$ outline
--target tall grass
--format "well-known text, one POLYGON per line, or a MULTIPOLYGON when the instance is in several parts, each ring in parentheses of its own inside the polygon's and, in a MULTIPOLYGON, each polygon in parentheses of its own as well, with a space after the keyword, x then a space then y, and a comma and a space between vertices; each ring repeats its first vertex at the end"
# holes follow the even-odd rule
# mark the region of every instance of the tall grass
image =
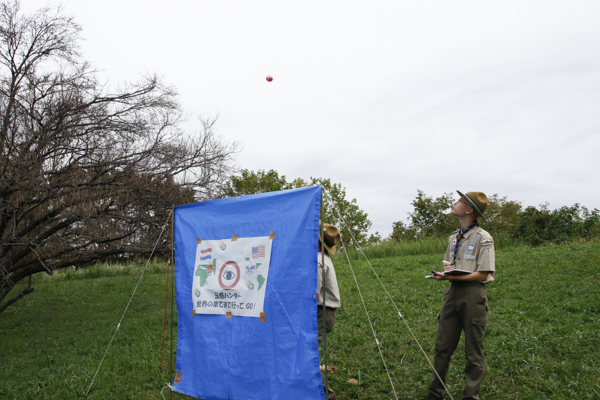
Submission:
MULTIPOLYGON (((536 248, 517 246, 498 251, 496 258, 496 281, 488 286, 487 293, 490 300, 489 324, 486 328, 485 352, 486 356, 486 374, 480 395, 486 399, 600 399, 600 356, 596 350, 600 345, 600 273, 600 243, 593 241, 566 245, 556 245, 536 248)), ((431 374, 431 368, 422 354, 419 344, 431 358, 434 352, 437 317, 447 283, 424 279, 424 275, 440 263, 440 254, 421 254, 412 256, 390 257, 369 260, 405 319, 401 319, 366 261, 351 260, 351 265, 341 257, 336 258, 335 265, 342 298, 342 307, 338 313, 338 320, 329 342, 329 362, 338 368, 331 378, 331 384, 341 399, 392 399, 393 395, 371 328, 372 324, 400 399, 419 399, 427 397, 427 384, 431 374), (372 323, 367 320, 354 278, 358 281, 372 323), (360 375, 362 383, 358 385, 347 383, 349 377, 357 380, 360 375), (406 320, 419 342, 415 341, 405 325, 406 320)), ((453 358, 447 382, 454 398, 460 400, 463 383, 464 336, 453 358)))
MULTIPOLYGON (((480 395, 487 400, 600 399, 600 306, 600 241, 536 248, 517 246, 498 251, 496 280, 487 288, 490 310, 485 342, 486 374, 480 395)), ((393 393, 372 332, 373 326, 399 400, 425 399, 431 370, 418 345, 431 357, 434 349, 437 318, 447 284, 423 278, 435 266, 439 266, 441 253, 420 254, 371 258, 371 264, 405 319, 400 318, 367 262, 336 257, 334 261, 342 299, 335 328, 328 339, 328 363, 337 369, 330 377, 330 384, 340 399, 394 399, 393 393), (367 319, 354 277, 358 282, 371 321, 367 319), (405 320, 418 341, 409 333, 405 320), (348 379, 357 379, 358 384, 349 383, 348 379)), ((34 285, 36 290, 0 315, 0 399, 16 400, 43 399, 81 399, 89 386, 139 277, 143 264, 95 266, 96 271, 75 270, 40 278, 34 285)), ((167 264, 159 263, 148 268, 87 399, 163 399, 161 391, 169 378, 170 345, 167 327, 164 369, 160 370, 167 264)), ((464 345, 462 339, 451 364, 447 382, 454 398, 459 400, 463 383, 464 345)), ((190 399, 178 393, 173 393, 173 399, 190 399)))
POLYGON ((34 275, 33 280, 34 283, 45 282, 51 282, 65 280, 71 280, 90 279, 107 277, 126 276, 132 275, 139 276, 145 268, 147 274, 155 274, 166 273, 168 266, 166 261, 158 259, 154 259, 149 262, 145 261, 129 261, 121 263, 115 263, 99 262, 83 268, 76 268, 72 267, 54 271, 52 275, 45 273, 39 273, 34 275))
MULTIPOLYGON (((34 292, 0 314, 0 361, 0 399, 14 400, 33 399, 82 399, 88 388, 113 336, 117 332, 87 399, 164 399, 160 393, 166 382, 170 382, 170 326, 166 326, 166 346, 163 359, 161 355, 166 284, 166 263, 150 263, 118 331, 117 326, 139 278, 144 265, 139 263, 129 263, 122 266, 98 264, 87 270, 69 270, 49 276, 39 277, 34 292)), ((174 394, 173 399, 189 399, 184 395, 174 394)), ((167 316, 171 308, 168 304, 167 316)))
MULTIPOLYGON (((359 249, 349 249, 348 256, 351 260, 360 260, 364 258, 362 252, 370 259, 395 257, 415 255, 440 254, 444 255, 448 244, 448 236, 442 237, 428 237, 418 240, 409 240, 400 242, 386 241, 380 244, 359 249)), ((494 237, 495 249, 501 250, 525 245, 523 243, 507 235, 498 235, 494 237)))

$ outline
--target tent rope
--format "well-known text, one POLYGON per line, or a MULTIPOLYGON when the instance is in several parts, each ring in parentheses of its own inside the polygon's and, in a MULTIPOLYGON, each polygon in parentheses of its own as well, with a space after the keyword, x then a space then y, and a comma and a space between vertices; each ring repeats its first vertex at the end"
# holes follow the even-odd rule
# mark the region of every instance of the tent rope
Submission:
MULTIPOLYGON (((347 252, 347 248, 344 242, 342 234, 340 237, 344 250, 344 253, 347 259, 362 303, 365 313, 375 340, 383 365, 389 380, 396 400, 399 400, 390 374, 383 355, 381 348, 380 343, 378 339, 366 306, 362 292, 359 285, 350 260, 347 252)), ((329 201, 329 196, 327 196, 328 203, 332 206, 332 202, 329 201)), ((337 220, 341 222, 341 218, 337 220)))
POLYGON ((169 257, 167 261, 168 266, 166 275, 167 275, 166 279, 165 302, 164 314, 163 323, 162 346, 161 351, 161 360, 160 369, 163 373, 164 352, 165 348, 165 337, 166 327, 167 313, 169 286, 170 269, 171 265, 172 244, 172 240, 169 240, 169 257))
POLYGON ((355 274, 346 249, 343 239, 340 234, 341 241, 344 246, 344 253, 347 259, 360 297, 366 315, 374 337, 383 365, 393 390, 396 400, 398 400, 398 397, 390 374, 388 369, 381 349, 379 340, 378 339, 371 320, 367 310, 366 305, 355 274))
POLYGON ((163 398, 163 400, 166 400, 164 395, 163 393, 164 389, 169 388, 171 392, 173 391, 173 387, 168 383, 165 383, 165 384, 161 390, 161 392, 160 393, 163 398))
MULTIPOLYGON (((369 260, 354 236, 351 230, 349 229, 350 236, 357 249, 358 249, 365 259, 382 287, 390 300, 399 317, 405 324, 410 333, 417 344, 428 363, 442 384, 447 394, 451 400, 454 400, 445 383, 441 378, 438 372, 434 367, 432 363, 407 321, 405 317, 401 312, 369 260)), ((325 191, 327 198, 326 198, 332 209, 336 214, 337 219, 345 225, 349 226, 341 216, 337 209, 332 205, 334 204, 329 194, 325 191)), ((344 247, 344 252, 347 258, 360 294, 361 293, 349 259, 345 244, 344 247)), ((378 347, 379 349, 379 342, 377 342, 378 347)), ((381 355, 382 359, 383 361, 383 355, 381 355)), ((362 299, 362 293, 361 295, 361 301, 362 299)), ((363 305, 364 307, 364 300, 363 305)), ((365 311, 366 313, 366 306, 365 311)))
MULTIPOLYGON (((171 322, 170 326, 171 330, 170 341, 171 346, 170 351, 170 382, 173 382, 173 353, 174 355, 173 347, 174 335, 173 337, 174 321, 174 316, 175 294, 174 290, 175 280, 175 273, 174 250, 170 254, 170 261, 173 266, 173 277, 171 280, 171 322)), ((174 219, 176 213, 172 212, 171 217, 172 217, 171 228, 171 248, 174 249, 174 219)), ((174 388, 170 387, 169 399, 171 400, 173 395, 173 389, 174 388)))
MULTIPOLYGON (((323 344, 324 350, 324 379, 325 383, 324 387, 326 395, 329 393, 328 374, 327 351, 327 331, 326 327, 327 323, 326 312, 326 290, 323 290, 323 328, 324 340, 323 344)), ((322 277, 322 281, 324 288, 326 284, 325 263, 325 255, 324 242, 319 245, 323 248, 321 252, 321 264, 323 268, 322 277)), ((323 201, 321 201, 320 214, 320 222, 319 226, 320 232, 320 236, 324 241, 325 236, 324 225, 322 221, 323 211, 323 201)))
POLYGON ((154 253, 163 234, 168 222, 172 212, 171 209, 169 215, 163 226, 160 234, 148 259, 144 268, 137 283, 126 307, 121 318, 109 343, 103 357, 97 370, 84 396, 86 398, 92 386, 99 371, 117 333, 132 300, 147 268, 154 253))

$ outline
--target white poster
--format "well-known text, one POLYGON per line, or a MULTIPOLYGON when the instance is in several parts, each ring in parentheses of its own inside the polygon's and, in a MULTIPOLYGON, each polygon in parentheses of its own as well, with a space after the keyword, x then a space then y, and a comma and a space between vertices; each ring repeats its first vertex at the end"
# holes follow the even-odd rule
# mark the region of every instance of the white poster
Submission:
POLYGON ((255 317, 260 317, 260 313, 264 311, 264 301, 269 269, 272 244, 272 240, 269 236, 258 237, 216 240, 201 240, 197 247, 192 289, 192 295, 195 314, 225 314, 230 311, 233 315, 255 317))

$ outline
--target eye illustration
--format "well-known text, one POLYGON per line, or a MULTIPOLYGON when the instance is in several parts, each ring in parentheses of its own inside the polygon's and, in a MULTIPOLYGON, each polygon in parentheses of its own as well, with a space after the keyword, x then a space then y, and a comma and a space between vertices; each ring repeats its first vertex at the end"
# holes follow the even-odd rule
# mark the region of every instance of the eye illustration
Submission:
POLYGON ((240 279, 241 271, 239 266, 236 262, 232 261, 228 261, 224 263, 220 273, 218 275, 218 279, 220 287, 226 290, 233 289, 238 283, 240 279))
POLYGON ((231 280, 235 278, 236 276, 236 274, 232 271, 228 270, 224 272, 223 277, 226 280, 231 280))

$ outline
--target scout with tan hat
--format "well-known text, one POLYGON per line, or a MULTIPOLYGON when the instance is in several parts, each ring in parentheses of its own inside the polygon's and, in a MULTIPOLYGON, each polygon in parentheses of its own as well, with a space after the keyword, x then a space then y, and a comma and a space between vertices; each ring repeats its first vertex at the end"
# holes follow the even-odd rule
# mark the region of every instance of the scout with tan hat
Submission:
MULTIPOLYGON (((330 255, 336 253, 336 245, 341 239, 340 231, 336 226, 319 221, 319 252, 317 258, 319 270, 317 274, 317 312, 318 342, 320 343, 326 340, 327 335, 332 331, 336 320, 337 310, 341 305, 340 295, 334 267, 330 255)), ((327 399, 335 399, 335 392, 329 387, 323 369, 321 373, 323 381, 323 386, 325 390, 327 399)))
POLYGON ((339 229, 335 226, 330 224, 324 223, 323 228, 325 240, 322 240, 321 233, 321 229, 319 229, 319 239, 320 241, 328 251, 331 255, 336 253, 336 244, 341 240, 339 229))
POLYGON ((478 225, 477 218, 482 217, 488 205, 488 198, 484 193, 472 191, 465 194, 457 190, 461 198, 453 206, 451 212, 458 220, 461 226, 449 236, 447 249, 443 262, 444 272, 432 271, 431 278, 440 281, 451 281, 450 287, 444 292, 442 309, 439 314, 432 374, 428 387, 429 394, 426 400, 442 400, 447 389, 445 382, 446 376, 453 353, 456 349, 463 331, 465 332, 464 346, 465 358, 465 384, 462 394, 462 399, 479 399, 478 394, 485 374, 485 358, 483 344, 485 333, 485 326, 488 322, 488 300, 485 286, 495 280, 495 251, 493 237, 478 225))
POLYGON ((457 192, 459 195, 470 203, 477 213, 477 215, 482 217, 482 219, 486 219, 483 216, 488 204, 488 199, 486 195, 482 192, 468 192, 464 194, 457 190, 457 192))

